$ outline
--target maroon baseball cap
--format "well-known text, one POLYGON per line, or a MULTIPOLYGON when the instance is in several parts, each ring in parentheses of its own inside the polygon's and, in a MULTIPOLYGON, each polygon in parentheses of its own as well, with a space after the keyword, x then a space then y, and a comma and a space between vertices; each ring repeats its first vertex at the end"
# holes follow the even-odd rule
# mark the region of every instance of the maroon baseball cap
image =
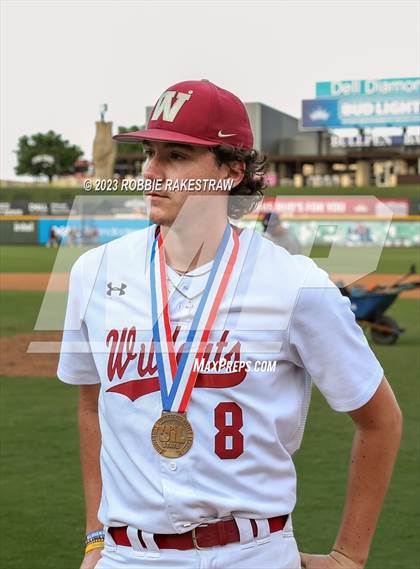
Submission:
POLYGON ((251 150, 253 146, 253 136, 246 108, 239 98, 230 92, 221 88, 207 80, 199 81, 185 81, 169 87, 160 97, 154 107, 149 119, 146 129, 138 131, 114 135, 114 139, 120 142, 138 142, 145 139, 149 140, 207 146, 227 145, 251 150))

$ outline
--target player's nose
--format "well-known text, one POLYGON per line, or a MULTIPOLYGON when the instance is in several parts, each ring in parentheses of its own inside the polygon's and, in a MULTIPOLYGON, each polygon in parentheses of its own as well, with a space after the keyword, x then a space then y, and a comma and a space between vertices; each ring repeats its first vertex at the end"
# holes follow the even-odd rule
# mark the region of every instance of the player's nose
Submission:
POLYGON ((156 180, 160 180, 165 181, 165 174, 163 166, 161 162, 155 154, 154 156, 150 157, 144 162, 142 170, 142 174, 145 179, 156 180))

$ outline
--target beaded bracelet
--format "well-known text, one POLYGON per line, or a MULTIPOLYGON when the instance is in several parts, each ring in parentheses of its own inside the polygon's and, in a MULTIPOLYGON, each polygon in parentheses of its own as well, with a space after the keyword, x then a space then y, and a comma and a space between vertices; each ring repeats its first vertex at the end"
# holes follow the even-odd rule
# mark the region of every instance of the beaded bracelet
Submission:
POLYGON ((102 540, 102 542, 105 538, 105 534, 104 530, 97 530, 87 534, 85 538, 85 544, 91 543, 93 541, 102 540))
POLYGON ((86 535, 85 542, 85 554, 95 549, 99 549, 104 547, 105 533, 103 530, 96 530, 86 535))

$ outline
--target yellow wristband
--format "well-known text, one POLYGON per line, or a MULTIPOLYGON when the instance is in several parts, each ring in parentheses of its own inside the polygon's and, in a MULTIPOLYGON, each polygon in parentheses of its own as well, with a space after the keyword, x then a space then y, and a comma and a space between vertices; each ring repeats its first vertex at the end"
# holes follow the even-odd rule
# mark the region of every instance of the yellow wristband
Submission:
POLYGON ((85 553, 87 553, 93 550, 98 549, 103 549, 104 547, 104 540, 100 540, 102 541, 94 542, 90 543, 86 545, 85 549, 85 553))

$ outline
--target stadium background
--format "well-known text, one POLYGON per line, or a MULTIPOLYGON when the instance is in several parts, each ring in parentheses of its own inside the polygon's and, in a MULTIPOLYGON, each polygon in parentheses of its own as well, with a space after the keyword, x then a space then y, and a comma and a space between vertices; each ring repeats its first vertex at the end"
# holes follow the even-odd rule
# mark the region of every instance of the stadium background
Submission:
MULTIPOLYGON (((0 201, 1 283, 1 367, 2 541, 2 567, 42 569, 76 567, 81 555, 84 516, 76 421, 77 391, 54 380, 57 354, 26 353, 30 341, 59 342, 68 268, 85 249, 147 224, 142 196, 118 192, 110 198, 105 192, 92 192, 87 200, 79 179, 76 187, 65 186, 65 179, 57 186, 2 184, 0 201), (52 326, 39 325, 39 314, 47 286, 52 326), (47 247, 51 226, 55 227, 60 239, 60 248, 47 247)), ((267 210, 272 210, 272 198, 277 197, 283 224, 300 239, 304 253, 315 258, 327 258, 337 229, 316 232, 316 240, 304 237, 311 226, 343 227, 341 246, 362 250, 372 245, 384 224, 383 215, 365 196, 375 197, 394 211, 393 220, 376 271, 369 276, 369 284, 391 282, 415 264, 419 267, 419 228, 418 145, 406 145, 400 138, 398 147, 363 148, 366 133, 358 133, 360 146, 354 156, 346 151, 340 155, 348 170, 332 172, 332 135, 297 130, 294 135, 296 152, 271 153, 267 210), (313 146, 312 154, 302 153, 308 144, 313 146), (388 166, 381 170, 373 165, 378 162, 388 166)), ((368 569, 411 569, 419 566, 419 421, 418 346, 420 335, 418 293, 403 294, 389 311, 406 331, 393 346, 372 345, 397 395, 405 417, 404 437, 395 473, 372 548, 368 569)), ((329 410, 319 394, 315 391, 302 448, 296 456, 299 485, 298 504, 294 518, 301 550, 327 551, 333 541, 343 502, 352 428, 350 420, 329 410)), ((134 177, 143 157, 140 152, 134 156, 117 158, 115 173, 134 177)), ((262 129, 260 139, 261 149, 269 151, 264 144, 272 144, 272 132, 262 129)), ((284 121, 283 112, 275 116, 261 106, 260 115, 269 112, 272 120, 284 121)), ((278 140, 277 149, 285 148, 286 142, 278 140)))

